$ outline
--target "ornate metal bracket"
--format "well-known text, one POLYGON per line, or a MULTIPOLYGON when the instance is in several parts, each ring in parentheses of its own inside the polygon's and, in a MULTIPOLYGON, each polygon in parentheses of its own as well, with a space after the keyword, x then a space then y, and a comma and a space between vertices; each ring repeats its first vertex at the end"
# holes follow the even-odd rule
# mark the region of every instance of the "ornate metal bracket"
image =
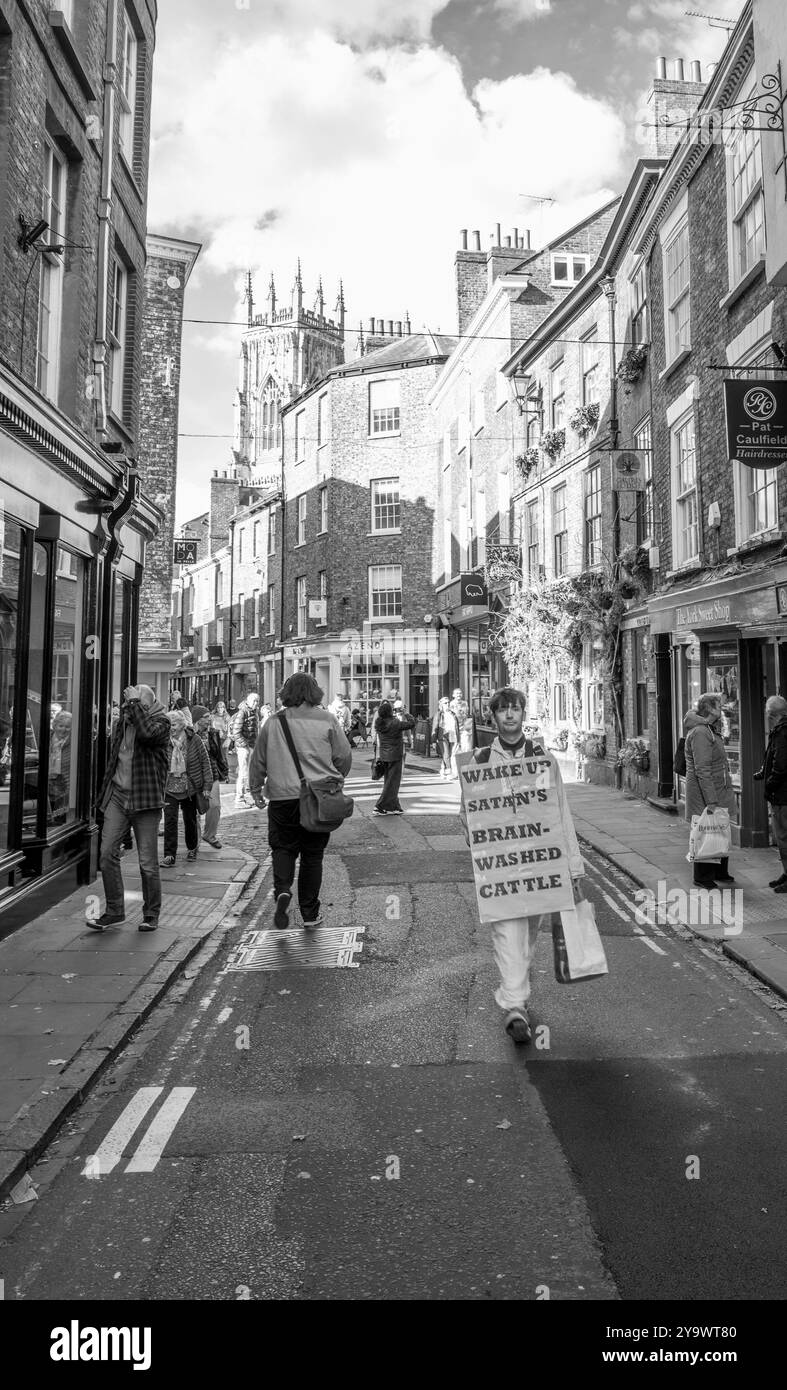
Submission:
POLYGON ((784 112, 787 95, 782 84, 782 67, 779 59, 775 72, 765 74, 752 94, 744 100, 730 103, 724 106, 702 108, 687 119, 673 120, 667 111, 656 124, 665 128, 682 128, 686 133, 707 131, 709 135, 739 130, 771 131, 785 134, 785 117, 784 112))

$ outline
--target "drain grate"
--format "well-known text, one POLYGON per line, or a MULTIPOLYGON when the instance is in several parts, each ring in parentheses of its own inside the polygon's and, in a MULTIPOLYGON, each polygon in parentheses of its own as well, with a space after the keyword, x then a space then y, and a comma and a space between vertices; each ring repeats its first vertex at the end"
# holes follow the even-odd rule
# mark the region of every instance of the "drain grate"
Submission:
POLYGON ((275 930, 250 931, 229 958, 227 971, 271 971, 306 968, 358 968, 360 962, 353 956, 362 950, 363 942, 359 937, 365 928, 319 928, 312 932, 300 929, 283 931, 275 930))

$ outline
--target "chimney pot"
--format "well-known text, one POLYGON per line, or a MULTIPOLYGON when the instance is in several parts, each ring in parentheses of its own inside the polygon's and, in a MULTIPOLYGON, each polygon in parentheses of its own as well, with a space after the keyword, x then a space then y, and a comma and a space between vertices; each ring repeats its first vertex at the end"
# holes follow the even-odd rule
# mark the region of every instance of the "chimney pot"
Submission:
POLYGON ((676 80, 680 82, 684 81, 684 59, 675 59, 675 74, 676 80))
POLYGON ((461 249, 466 250, 468 249, 468 233, 467 229, 462 229, 460 233, 462 244, 461 249))
POLYGON ((495 237, 495 245, 499 247, 501 244, 501 224, 496 224, 495 237))
POLYGON ((516 248, 519 244, 519 235, 518 228, 514 227, 512 230, 512 236, 511 245, 516 248))
POLYGON ((402 335, 402 321, 396 321, 396 335, 400 338, 402 335))
POLYGON ((702 75, 701 62, 698 60, 694 60, 691 66, 692 78, 691 80, 698 83, 702 81, 702 75))
POLYGON ((660 56, 657 61, 657 79, 665 80, 667 75, 666 68, 666 57, 660 56))
POLYGON ((383 335, 384 333, 384 321, 380 319, 377 322, 377 330, 378 334, 383 335))
POLYGON ((510 248, 511 246, 511 238, 512 237, 508 236, 505 239, 505 246, 510 248))
POLYGON ((388 323, 388 336, 393 337, 393 321, 389 320, 388 323))
POLYGON ((531 234, 529 229, 525 229, 525 238, 524 242, 525 246, 525 249, 531 249, 531 234))
POLYGON ((474 249, 480 251, 481 249, 481 236, 479 230, 474 230, 473 234, 474 240, 474 249))
POLYGON ((375 326, 375 321, 374 317, 370 317, 369 324, 369 331, 374 334, 375 326))

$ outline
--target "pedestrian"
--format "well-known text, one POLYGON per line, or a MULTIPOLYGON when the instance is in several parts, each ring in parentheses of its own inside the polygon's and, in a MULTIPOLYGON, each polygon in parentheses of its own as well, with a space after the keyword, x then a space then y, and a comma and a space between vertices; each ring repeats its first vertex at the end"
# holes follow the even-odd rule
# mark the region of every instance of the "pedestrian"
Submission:
POLYGON ((55 717, 51 725, 49 756, 48 794, 51 823, 56 824, 65 821, 68 815, 71 789, 71 751, 72 713, 62 710, 55 717))
POLYGON ((193 723, 190 707, 185 699, 182 695, 177 695, 173 704, 172 710, 182 712, 187 727, 191 727, 193 723))
MULTIPOLYGON (((727 755, 721 732, 722 726, 721 694, 709 692, 700 696, 695 710, 689 710, 683 720, 683 732, 685 740, 686 782, 685 819, 690 825, 693 816, 700 815, 706 809, 712 812, 719 808, 726 809, 732 818, 736 811, 736 802, 727 755)), ((718 870, 714 861, 694 861, 694 882, 696 886, 713 887, 715 883, 730 883, 736 881, 729 872, 728 855, 720 858, 718 870)))
POLYGON ((473 738, 473 723, 469 705, 464 698, 461 688, 457 687, 453 691, 450 706, 456 718, 459 732, 459 745, 454 751, 454 773, 456 773, 456 763, 455 756, 457 751, 468 752, 472 750, 473 738))
POLYGON ((769 735, 763 767, 754 775, 755 780, 763 780, 766 799, 770 804, 770 814, 772 834, 781 859, 782 869, 781 875, 768 883, 777 894, 787 893, 787 699, 778 695, 767 699, 765 707, 766 719, 769 735))
POLYGON ((337 720, 346 736, 349 732, 351 721, 351 714, 345 703, 342 694, 337 694, 328 706, 328 710, 337 720))
POLYGON ((217 850, 222 848, 222 843, 218 837, 218 829, 221 813, 221 784, 228 782, 229 772, 220 731, 215 726, 210 711, 204 707, 195 706, 192 710, 195 729, 204 742, 208 755, 211 771, 210 804, 206 813, 202 839, 217 850))
POLYGON ((356 748, 358 741, 366 742, 368 736, 366 724, 361 714, 360 709, 354 708, 351 713, 351 718, 350 727, 347 735, 351 748, 356 748))
POLYGON ((265 703, 261 706, 260 713, 260 730, 271 716, 273 712, 270 704, 265 703))
POLYGON ((314 780, 339 773, 343 778, 351 770, 352 756, 348 740, 334 717, 320 706, 324 693, 311 675, 297 672, 284 683, 280 693, 282 711, 267 721, 259 733, 249 765, 249 784, 257 805, 268 795, 268 841, 272 855, 275 907, 273 925, 280 929, 288 928, 293 885, 298 859, 298 904, 305 927, 316 927, 323 923, 320 900, 324 852, 331 834, 307 830, 300 823, 300 780, 281 725, 286 719, 306 780, 314 780))
MULTIPOLYGON (((408 754, 412 751, 413 743, 413 737, 410 730, 414 725, 415 721, 413 717, 413 725, 403 730, 402 745, 402 772, 404 772, 408 754)), ((392 702, 393 713, 397 717, 401 717, 404 712, 404 702, 399 698, 392 702)))
POLYGON ((230 698, 228 702, 227 707, 228 713, 231 719, 233 718, 237 711, 238 706, 234 699, 230 698))
POLYGON ((142 685, 124 689, 121 716, 115 731, 97 804, 103 815, 100 864, 106 903, 104 912, 88 926, 98 931, 125 920, 124 888, 120 862, 120 846, 132 826, 139 857, 143 903, 143 920, 139 931, 152 931, 158 927, 161 908, 161 890, 157 845, 157 829, 164 800, 169 761, 170 724, 165 711, 150 687, 142 685))
MULTIPOLYGON (((529 1043, 532 1033, 527 1008, 531 992, 531 971, 540 929, 551 925, 551 912, 491 922, 492 948, 500 979, 494 998, 504 1015, 504 1028, 515 1043, 529 1043)), ((502 687, 493 694, 489 708, 497 732, 491 746, 476 750, 472 758, 472 764, 496 766, 523 757, 549 757, 551 785, 556 786, 561 822, 569 853, 569 870, 576 900, 579 896, 579 883, 584 875, 584 865, 557 761, 543 750, 543 745, 527 740, 523 727, 527 699, 522 691, 512 687, 502 687)), ((460 817, 468 847, 469 839, 465 808, 463 802, 460 817)))
POLYGON ((438 708, 432 723, 432 737, 441 760, 440 777, 444 780, 455 780, 458 775, 456 769, 454 756, 459 740, 458 722, 447 695, 439 698, 438 708))
POLYGON ((212 718, 212 728, 217 731, 220 735, 222 743, 222 748, 226 751, 230 736, 230 717, 225 702, 220 699, 215 702, 212 718))
POLYGON ((414 718, 403 709, 396 715, 390 701, 383 699, 376 712, 372 729, 373 759, 381 761, 385 769, 383 789, 373 810, 374 815, 395 814, 404 814, 398 795, 402 775, 404 754, 403 741, 404 732, 414 726, 414 718))
MULTIPOLYGON (((211 766, 204 742, 193 726, 187 726, 182 711, 173 709, 168 716, 171 728, 169 751, 169 772, 166 783, 164 802, 164 856, 161 863, 165 868, 175 865, 177 855, 179 815, 182 811, 188 861, 196 861, 199 844, 198 809, 198 793, 208 797, 212 783, 211 766)), ((194 706, 206 714, 204 707, 194 706)))
POLYGON ((247 795, 249 789, 248 776, 249 761, 260 730, 258 704, 260 700, 256 691, 250 691, 239 705, 232 722, 232 735, 238 762, 235 807, 249 806, 250 802, 247 795))

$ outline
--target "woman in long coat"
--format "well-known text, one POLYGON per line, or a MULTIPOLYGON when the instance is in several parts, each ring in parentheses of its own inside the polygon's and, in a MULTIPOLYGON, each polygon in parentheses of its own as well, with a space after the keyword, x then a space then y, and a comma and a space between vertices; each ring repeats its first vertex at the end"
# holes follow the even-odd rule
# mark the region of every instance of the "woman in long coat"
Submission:
MULTIPOLYGON (((732 818, 736 811, 736 802, 727 755, 721 732, 722 724, 721 696, 714 693, 705 693, 698 699, 696 711, 690 710, 685 716, 683 726, 685 741, 686 773, 685 819, 690 824, 693 816, 702 814, 705 809, 725 808, 732 818)), ((718 870, 714 861, 694 862, 694 883, 706 887, 735 882, 729 873, 728 856, 720 859, 718 870)))
POLYGON ((403 735, 405 730, 413 728, 415 721, 412 715, 403 710, 395 715, 391 702, 385 699, 379 706, 375 716, 373 732, 374 748, 372 756, 385 764, 385 778, 382 791, 372 814, 404 814, 398 796, 402 773, 404 752, 403 735))

